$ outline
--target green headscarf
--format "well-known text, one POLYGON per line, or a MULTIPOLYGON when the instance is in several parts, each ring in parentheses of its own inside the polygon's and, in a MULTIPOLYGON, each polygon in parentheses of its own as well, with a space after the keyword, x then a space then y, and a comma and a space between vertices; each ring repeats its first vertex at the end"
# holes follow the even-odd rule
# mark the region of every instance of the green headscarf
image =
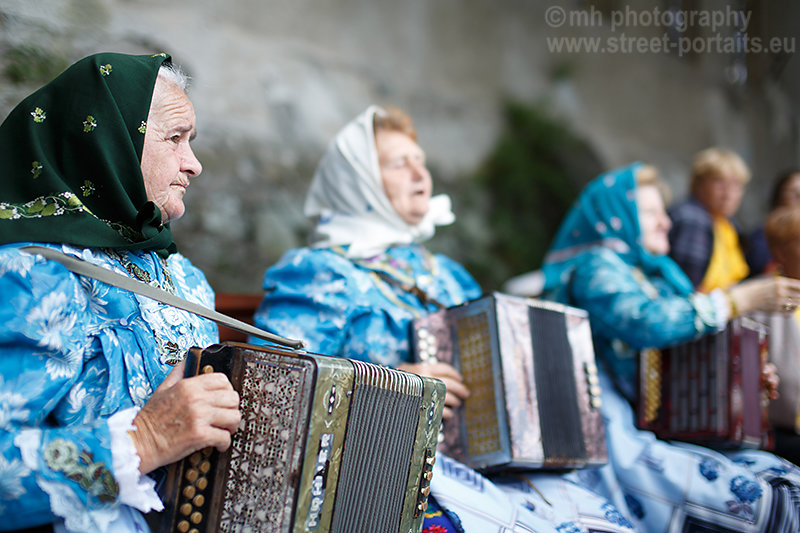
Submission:
POLYGON ((164 256, 177 251, 168 225, 162 225, 160 212, 153 202, 147 200, 140 164, 147 118, 159 67, 171 58, 166 54, 136 56, 112 53, 101 53, 84 58, 70 67, 52 81, 23 100, 9 115, 0 127, 0 244, 30 241, 73 244, 78 246, 152 250, 164 256))

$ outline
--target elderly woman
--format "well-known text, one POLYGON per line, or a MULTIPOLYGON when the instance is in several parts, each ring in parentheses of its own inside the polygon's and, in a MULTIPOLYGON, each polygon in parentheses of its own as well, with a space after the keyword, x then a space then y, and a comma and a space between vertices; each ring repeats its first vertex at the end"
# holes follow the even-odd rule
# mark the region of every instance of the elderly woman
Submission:
MULTIPOLYGON (((311 351, 379 363, 442 379, 447 384, 447 406, 458 405, 468 393, 455 369, 443 363, 425 365, 412 363, 409 342, 411 320, 445 306, 452 306, 480 296, 481 290, 471 276, 457 263, 442 255, 434 255, 419 244, 433 236, 436 225, 454 222, 447 196, 431 196, 432 182, 410 118, 400 110, 371 107, 342 129, 325 152, 312 181, 305 205, 306 215, 319 218, 309 248, 291 250, 265 273, 265 298, 255 317, 256 324, 280 334, 295 335, 306 340, 311 351)), ((468 532, 531 531, 629 531, 625 518, 605 501, 556 475, 535 476, 511 495, 471 469, 439 454, 432 483, 434 502, 455 513, 459 518, 437 530, 426 521, 424 533, 464 530, 468 532)), ((435 505, 428 518, 446 516, 435 505)))
POLYGON ((698 153, 693 160, 690 187, 690 198, 670 208, 669 215, 672 221, 672 228, 669 234, 671 256, 687 275, 695 288, 703 292, 709 292, 715 288, 725 288, 747 277, 749 272, 738 230, 732 218, 740 206, 745 186, 750 178, 750 172, 743 160, 733 152, 717 148, 709 148, 698 153))
POLYGON ((23 245, 36 243, 153 285, 207 307, 213 307, 213 294, 202 273, 176 251, 168 223, 184 214, 183 196, 191 179, 202 171, 188 143, 195 135, 195 112, 184 90, 186 78, 173 68, 168 55, 138 56, 105 53, 86 57, 20 103, 0 126, 0 163, 4 169, 0 192, 0 380, 0 513, 3 530, 53 524, 57 531, 149 531, 141 513, 163 507, 148 473, 209 445, 226 450, 240 419, 238 396, 222 373, 182 380, 185 350, 217 341, 214 323, 69 271, 59 263, 20 250, 23 245))
POLYGON ((673 531, 729 531, 748 532, 797 531, 800 526, 800 474, 796 467, 766 452, 746 451, 724 454, 697 446, 659 441, 650 433, 635 429, 631 403, 635 395, 636 353, 643 348, 673 345, 722 329, 733 315, 758 311, 779 311, 799 300, 800 282, 781 277, 742 282, 727 291, 716 289, 709 294, 694 291, 691 282, 668 255, 670 221, 665 211, 656 171, 651 167, 635 164, 599 176, 586 187, 563 222, 544 261, 545 293, 556 300, 588 310, 597 355, 602 363, 603 405, 610 462, 607 466, 578 474, 585 486, 605 496, 630 516, 637 528, 650 533, 673 531))

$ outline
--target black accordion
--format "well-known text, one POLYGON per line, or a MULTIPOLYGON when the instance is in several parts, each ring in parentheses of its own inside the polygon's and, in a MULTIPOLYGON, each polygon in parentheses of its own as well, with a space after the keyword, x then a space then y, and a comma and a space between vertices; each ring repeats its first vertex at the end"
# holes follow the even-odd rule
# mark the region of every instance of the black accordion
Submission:
POLYGON ((762 371, 768 352, 766 326, 744 317, 732 320, 724 330, 689 342, 659 350, 653 349, 643 350, 639 356, 639 386, 637 412, 637 427, 656 433, 659 438, 698 443, 719 448, 771 448, 771 436, 767 413, 769 399, 762 386, 762 371))
POLYGON ((199 451, 170 466, 166 480, 159 491, 166 506, 156 530, 184 533, 215 532, 323 532, 350 533, 359 531, 420 533, 427 502, 445 391, 440 381, 357 361, 266 347, 226 342, 203 350, 193 349, 187 358, 187 376, 216 371, 226 373, 240 396, 241 423, 228 450, 222 454, 211 448, 199 451))
POLYGON ((555 303, 494 293, 488 296, 414 320, 411 341, 418 361, 438 361, 451 363, 461 374, 471 394, 456 411, 456 416, 444 424, 444 439, 438 449, 478 470, 489 471, 504 469, 561 469, 603 464, 607 459, 604 427, 600 412, 600 390, 588 316, 585 311, 555 303))

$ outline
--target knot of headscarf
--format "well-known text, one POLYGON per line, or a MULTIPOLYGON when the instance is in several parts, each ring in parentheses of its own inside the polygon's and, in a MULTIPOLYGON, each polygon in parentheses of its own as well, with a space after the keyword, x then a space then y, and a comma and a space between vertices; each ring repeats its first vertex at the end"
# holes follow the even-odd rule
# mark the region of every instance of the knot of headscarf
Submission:
POLYGON ((391 246, 425 241, 435 234, 435 226, 450 224, 455 220, 449 197, 445 195, 437 195, 431 198, 428 213, 418 225, 409 225, 400 217, 391 204, 385 192, 381 175, 374 135, 373 117, 384 112, 382 108, 371 105, 367 110, 345 126, 329 144, 319 164, 311 183, 305 202, 305 215, 311 217, 319 217, 309 243, 314 247, 330 247, 338 245, 349 245, 347 256, 353 259, 360 259, 377 255, 391 246))
POLYGON ((636 170, 643 165, 637 162, 625 167, 610 171, 597 177, 586 186, 560 226, 553 243, 545 257, 542 269, 545 276, 544 290, 549 293, 568 284, 573 270, 586 252, 595 247, 601 246, 610 249, 628 265, 642 269, 645 274, 662 277, 681 295, 689 295, 693 289, 689 279, 669 256, 653 254, 643 247, 636 200, 636 170))
POLYGON ((162 225, 158 209, 147 199, 140 164, 152 95, 159 67, 171 59, 167 54, 139 55, 99 53, 78 61, 49 83, 26 98, 12 111, 0 127, 0 244, 30 241, 73 244, 78 246, 152 250, 166 256, 176 250, 169 227, 162 225))

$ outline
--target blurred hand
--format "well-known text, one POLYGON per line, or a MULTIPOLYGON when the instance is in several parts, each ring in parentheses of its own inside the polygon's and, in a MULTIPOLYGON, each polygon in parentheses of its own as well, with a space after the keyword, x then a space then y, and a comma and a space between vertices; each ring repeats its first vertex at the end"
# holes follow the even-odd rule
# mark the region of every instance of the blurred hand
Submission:
POLYGON ((763 368, 761 377, 762 387, 767 393, 770 400, 775 400, 779 398, 778 386, 779 388, 780 378, 776 366, 772 363, 766 363, 763 368))
POLYGON ((463 379, 459 372, 452 366, 446 363, 404 363, 398 366, 398 369, 413 373, 425 377, 436 378, 444 382, 446 389, 445 406, 443 414, 443 419, 448 419, 452 417, 454 412, 449 408, 460 406, 463 400, 469 396, 469 391, 463 382, 463 379))
POLYGON ((204 374, 183 379, 185 363, 181 362, 173 369, 133 420, 136 430, 130 433, 140 458, 139 472, 145 474, 161 466, 170 464, 187 456, 195 451, 212 446, 223 452, 229 447, 232 435, 238 427, 241 417, 239 409, 239 396, 223 373, 204 374))
POLYGON ((728 292, 734 301, 740 314, 746 314, 753 311, 776 312, 793 312, 800 303, 800 280, 779 276, 765 278, 746 281, 732 287, 728 292))

